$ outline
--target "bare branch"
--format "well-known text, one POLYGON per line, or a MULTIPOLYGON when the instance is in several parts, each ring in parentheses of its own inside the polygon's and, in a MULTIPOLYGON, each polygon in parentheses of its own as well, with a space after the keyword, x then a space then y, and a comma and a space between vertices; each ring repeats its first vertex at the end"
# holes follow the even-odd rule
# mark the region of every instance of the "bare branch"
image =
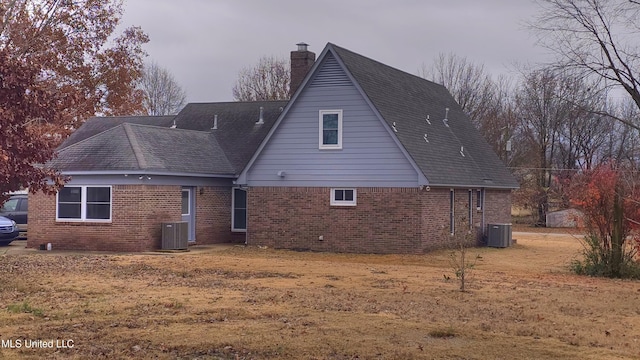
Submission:
MULTIPOLYGON (((585 76, 605 79, 622 88, 633 100, 640 109, 640 80, 637 75, 637 70, 640 66, 640 56, 638 49, 637 36, 627 36, 637 32, 637 26, 640 9, 629 9, 640 4, 638 0, 540 0, 543 12, 530 27, 537 31, 543 44, 556 53, 558 57, 554 64, 556 68, 582 71, 585 76)), ((634 126, 627 121, 626 125, 634 126)))
POLYGON ((138 86, 144 93, 143 103, 145 110, 149 115, 172 115, 176 114, 184 107, 186 100, 186 95, 184 91, 176 81, 171 73, 154 62, 145 66, 142 77, 138 86))
POLYGON ((236 84, 233 88, 233 96, 236 101, 282 100, 289 98, 290 71, 289 70, 290 66, 287 60, 270 57, 262 57, 254 67, 250 68, 245 68, 240 71, 236 84))

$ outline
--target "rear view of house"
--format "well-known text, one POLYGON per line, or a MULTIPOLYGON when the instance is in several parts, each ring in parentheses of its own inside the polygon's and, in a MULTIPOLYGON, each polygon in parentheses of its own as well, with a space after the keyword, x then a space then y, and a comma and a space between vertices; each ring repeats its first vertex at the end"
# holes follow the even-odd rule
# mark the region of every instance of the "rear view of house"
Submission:
POLYGON ((473 230, 481 235, 488 223, 510 222, 511 192, 518 185, 445 88, 329 43, 314 63, 315 55, 302 43, 292 54, 293 88, 291 101, 190 104, 175 117, 92 118, 62 145, 58 158, 49 164, 72 178, 56 196, 31 195, 29 247, 51 242, 55 248, 136 251, 159 249, 161 222, 182 220, 189 224, 189 240, 196 244, 236 241, 279 248, 372 253, 419 253, 444 246, 450 233, 473 230))

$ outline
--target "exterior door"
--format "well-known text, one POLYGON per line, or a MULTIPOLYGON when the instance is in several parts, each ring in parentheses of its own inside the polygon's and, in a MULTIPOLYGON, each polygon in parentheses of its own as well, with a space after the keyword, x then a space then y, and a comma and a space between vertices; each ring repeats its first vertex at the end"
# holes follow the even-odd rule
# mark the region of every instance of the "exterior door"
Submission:
POLYGON ((195 194, 194 188, 190 187, 182 187, 182 221, 187 222, 189 231, 188 232, 188 241, 192 242, 195 241, 195 198, 194 194, 195 194))

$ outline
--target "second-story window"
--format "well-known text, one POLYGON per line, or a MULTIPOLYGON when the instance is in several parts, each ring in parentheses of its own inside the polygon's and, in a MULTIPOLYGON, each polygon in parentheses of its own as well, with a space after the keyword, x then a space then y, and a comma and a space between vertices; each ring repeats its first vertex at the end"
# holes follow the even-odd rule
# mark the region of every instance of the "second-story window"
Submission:
POLYGON ((319 115, 319 149, 342 149, 342 110, 320 110, 319 115))

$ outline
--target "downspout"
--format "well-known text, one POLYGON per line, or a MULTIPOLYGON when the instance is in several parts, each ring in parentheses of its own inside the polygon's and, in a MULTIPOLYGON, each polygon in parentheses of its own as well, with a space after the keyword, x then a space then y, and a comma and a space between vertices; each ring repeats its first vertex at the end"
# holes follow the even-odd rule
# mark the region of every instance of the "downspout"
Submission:
POLYGON ((246 214, 245 225, 246 223, 245 236, 244 245, 247 246, 248 244, 248 239, 249 221, 248 222, 249 216, 249 194, 248 189, 245 189, 245 197, 246 205, 245 203, 246 210, 246 214))
POLYGON ((481 188, 481 203, 482 219, 481 224, 482 228, 483 240, 487 234, 486 233, 485 214, 485 210, 486 206, 485 205, 485 201, 486 197, 485 188, 481 188))

